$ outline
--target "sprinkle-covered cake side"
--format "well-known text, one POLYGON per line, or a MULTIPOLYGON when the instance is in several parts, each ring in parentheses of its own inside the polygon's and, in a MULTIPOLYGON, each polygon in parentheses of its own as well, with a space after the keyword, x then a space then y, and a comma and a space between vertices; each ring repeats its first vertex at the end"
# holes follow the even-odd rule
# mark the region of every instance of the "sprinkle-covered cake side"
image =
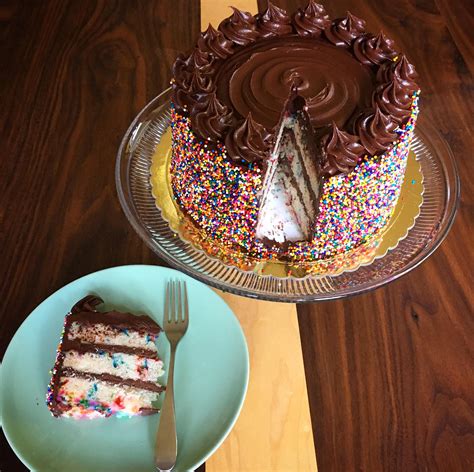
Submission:
MULTIPOLYGON (((268 2, 267 11, 254 15, 236 10, 215 29, 211 26, 201 34, 194 49, 187 55, 179 55, 173 67, 171 127, 172 131, 171 184, 176 203, 196 226, 222 250, 242 251, 243 257, 264 260, 275 258, 297 262, 319 261, 339 256, 368 242, 386 226, 397 203, 418 113, 419 88, 415 68, 382 31, 376 35, 365 32, 365 22, 349 12, 343 17, 330 20, 323 6, 309 0, 309 4, 292 15, 268 2), (316 166, 318 183, 309 182, 309 187, 322 187, 314 212, 315 220, 301 224, 301 215, 297 215, 298 199, 290 190, 303 187, 300 181, 287 186, 284 179, 271 190, 267 176, 278 140, 278 126, 289 92, 294 87, 304 100, 316 166), (260 210, 267 204, 269 192, 282 194, 285 198, 269 200, 285 202, 289 210, 286 218, 269 218, 264 232, 258 218, 269 214, 260 210), (289 221, 300 227, 311 227, 312 231, 282 231, 277 226, 289 221)), ((286 162, 299 162, 289 151, 286 162)))
POLYGON ((193 134, 188 118, 172 109, 173 158, 171 162, 171 183, 175 197, 179 205, 190 218, 222 247, 240 247, 246 255, 259 259, 283 258, 292 261, 310 262, 338 255, 364 244, 379 233, 387 224, 398 200, 406 166, 407 159, 418 113, 418 93, 415 93, 411 115, 405 126, 397 131, 397 143, 388 151, 361 161, 350 173, 336 175, 324 181, 319 204, 319 211, 312 240, 307 242, 298 242, 286 247, 269 247, 255 238, 260 193, 262 188, 262 173, 259 167, 245 167, 236 165, 227 160, 225 147, 211 148, 193 134))
POLYGON ((158 356, 155 341, 161 329, 153 320, 146 316, 139 316, 114 311, 105 313, 97 312, 95 307, 103 302, 99 297, 88 296, 76 303, 66 317, 47 395, 47 405, 54 416, 63 416, 77 418, 90 418, 115 416, 130 416, 156 413, 153 403, 164 389, 157 381, 164 374, 163 363, 158 356))

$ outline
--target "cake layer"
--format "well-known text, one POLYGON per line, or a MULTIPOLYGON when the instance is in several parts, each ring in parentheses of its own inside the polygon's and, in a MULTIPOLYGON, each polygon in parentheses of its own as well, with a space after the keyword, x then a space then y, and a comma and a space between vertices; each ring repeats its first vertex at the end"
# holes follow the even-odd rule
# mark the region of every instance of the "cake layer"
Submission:
POLYGON ((72 321, 67 332, 67 340, 79 340, 83 343, 93 344, 112 345, 126 346, 134 348, 143 349, 156 352, 155 336, 151 334, 143 335, 136 331, 125 328, 119 328, 101 323, 88 323, 84 324, 79 321, 72 321))
POLYGON ((93 374, 102 374, 106 373, 124 378, 124 379, 141 380, 151 382, 156 382, 160 376, 164 374, 163 365, 163 361, 121 352, 114 352, 112 353, 101 350, 97 352, 87 352, 81 353, 77 351, 71 350, 65 352, 62 367, 69 367, 81 372, 87 372, 93 374))
POLYGON ((69 416, 78 418, 85 417, 91 418, 114 415, 121 416, 130 416, 148 413, 153 410, 152 402, 157 400, 159 393, 123 384, 115 384, 96 378, 88 378, 64 375, 59 378, 59 386, 56 398, 57 398, 56 412, 58 416, 69 416))

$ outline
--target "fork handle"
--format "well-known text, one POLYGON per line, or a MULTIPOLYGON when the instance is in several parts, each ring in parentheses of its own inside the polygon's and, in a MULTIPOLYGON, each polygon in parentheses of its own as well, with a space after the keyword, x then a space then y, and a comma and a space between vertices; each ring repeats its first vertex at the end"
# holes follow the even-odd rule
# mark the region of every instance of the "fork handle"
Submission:
POLYGON ((176 344, 172 342, 170 352, 170 361, 168 374, 168 378, 165 396, 160 416, 160 420, 156 437, 155 452, 155 464, 158 469, 162 471, 171 471, 176 462, 177 454, 177 442, 174 397, 174 365, 176 348, 176 344))

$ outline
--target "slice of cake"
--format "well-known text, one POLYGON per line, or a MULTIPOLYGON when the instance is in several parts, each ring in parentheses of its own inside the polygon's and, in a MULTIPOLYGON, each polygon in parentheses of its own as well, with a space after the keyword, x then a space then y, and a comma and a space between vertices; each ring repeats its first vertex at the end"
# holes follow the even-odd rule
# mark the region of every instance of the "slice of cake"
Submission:
POLYGON ((164 389, 158 382, 159 377, 163 375, 163 362, 159 359, 155 341, 161 329, 150 317, 112 311, 108 312, 98 312, 95 307, 103 302, 100 298, 90 295, 75 304, 65 318, 64 328, 47 394, 47 405, 53 415, 80 418, 108 417, 112 415, 123 416, 145 415, 159 412, 152 404, 164 389))
POLYGON ((297 87, 293 86, 281 117, 276 142, 267 163, 267 167, 263 183, 264 191, 261 198, 256 230, 256 237, 270 244, 283 244, 311 239, 313 234, 318 210, 318 201, 322 182, 320 165, 313 132, 308 115, 304 98, 298 94, 297 87))

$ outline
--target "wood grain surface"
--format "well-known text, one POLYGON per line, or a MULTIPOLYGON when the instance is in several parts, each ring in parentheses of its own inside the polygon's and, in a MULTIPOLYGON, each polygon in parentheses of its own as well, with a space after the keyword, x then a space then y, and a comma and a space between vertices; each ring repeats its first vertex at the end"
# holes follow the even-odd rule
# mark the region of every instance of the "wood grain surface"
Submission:
POLYGON ((306 471, 317 472, 316 457, 313 441, 313 436, 298 323, 295 305, 259 301, 219 292, 239 319, 247 339, 250 359, 250 375, 248 391, 242 411, 232 431, 221 447, 206 463, 206 472, 227 472, 306 471))
MULTIPOLYGON (((385 29, 416 64, 422 87, 421 117, 431 120, 450 145, 458 163, 462 181, 461 207, 450 235, 434 255, 418 269, 387 287, 349 300, 297 307, 319 471, 472 471, 474 467, 474 409, 472 277, 472 179, 473 81, 472 2, 439 0, 334 0, 324 2, 331 15, 341 15, 348 9, 367 20, 369 30, 385 29)), ((3 0, 0 4, 0 132, 2 155, 0 161, 0 297, 0 354, 4 352, 13 334, 30 311, 52 292, 76 278, 101 268, 132 263, 160 263, 134 232, 120 209, 114 185, 115 156, 122 136, 135 114, 169 82, 171 64, 177 52, 192 46, 200 27, 198 0, 29 0, 3 0)), ((1 435, 0 470, 25 471, 1 435)), ((306 1, 274 0, 290 10, 306 1)))

